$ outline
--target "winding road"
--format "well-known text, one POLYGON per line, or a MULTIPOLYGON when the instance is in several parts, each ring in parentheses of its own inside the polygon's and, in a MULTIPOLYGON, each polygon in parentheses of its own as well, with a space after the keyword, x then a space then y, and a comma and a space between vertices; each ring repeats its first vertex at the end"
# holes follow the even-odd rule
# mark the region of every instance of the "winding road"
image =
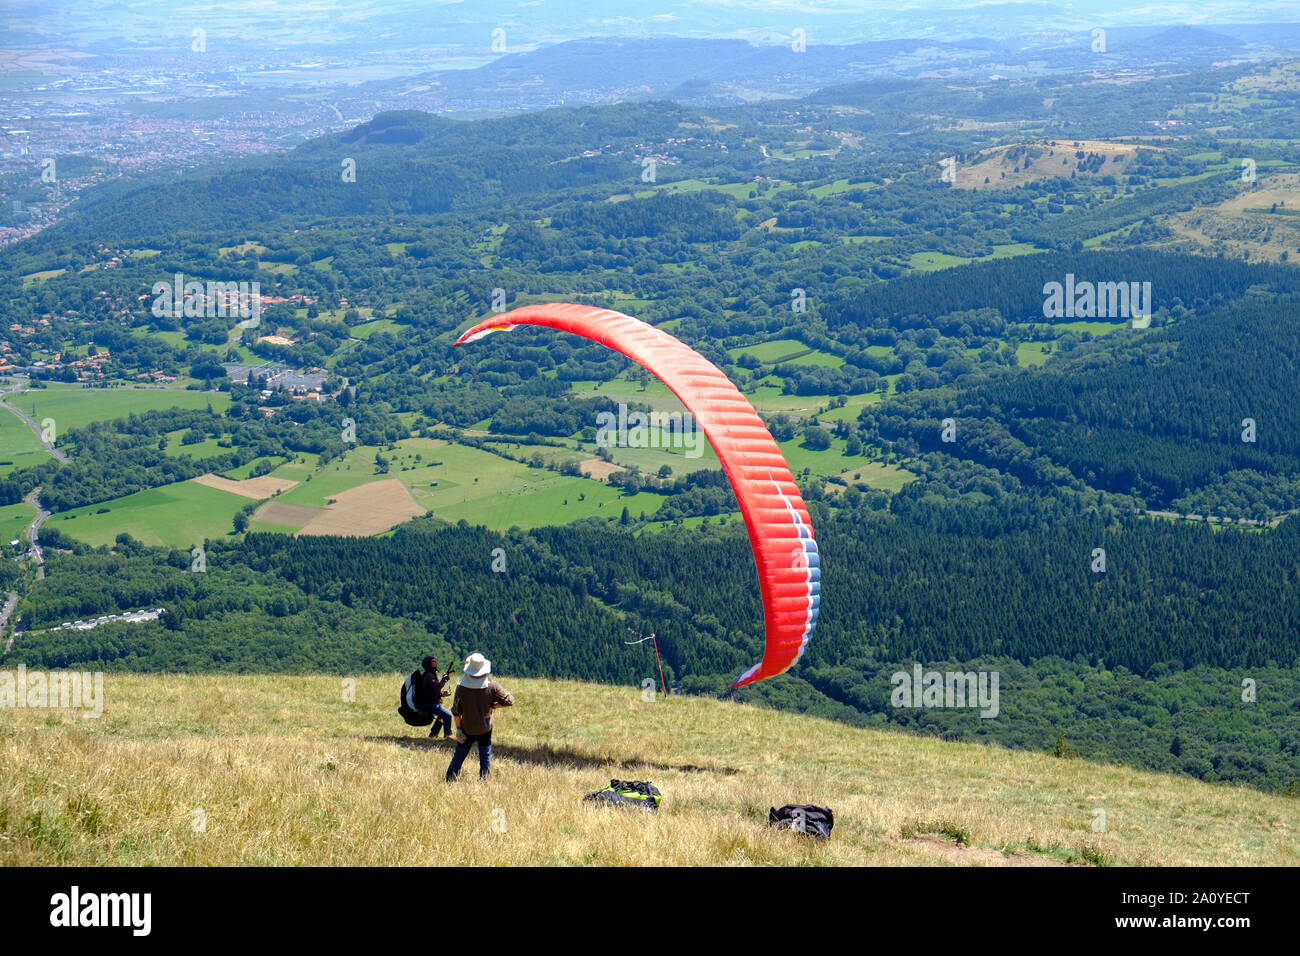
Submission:
MULTIPOLYGON (((67 463, 67 456, 46 439, 39 424, 20 409, 7 403, 7 395, 27 389, 30 380, 24 376, 15 376, 13 382, 0 389, 0 406, 26 423, 49 454, 59 463, 67 463)), ((36 516, 27 528, 26 535, 31 544, 31 553, 36 562, 38 579, 43 579, 45 575, 43 551, 38 543, 39 528, 50 516, 50 512, 44 509, 39 500, 40 487, 36 487, 24 500, 36 511, 36 516)), ((16 592, 8 592, 4 606, 0 610, 0 635, 5 630, 19 597, 16 592)), ((10 653, 21 625, 20 620, 15 626, 6 643, 4 653, 10 653)))
POLYGON ((26 533, 31 545, 32 555, 35 559, 38 570, 38 579, 43 579, 45 575, 43 552, 38 542, 39 528, 49 518, 51 513, 43 508, 39 499, 40 488, 36 487, 25 499, 26 503, 36 510, 37 515, 29 526, 26 533))

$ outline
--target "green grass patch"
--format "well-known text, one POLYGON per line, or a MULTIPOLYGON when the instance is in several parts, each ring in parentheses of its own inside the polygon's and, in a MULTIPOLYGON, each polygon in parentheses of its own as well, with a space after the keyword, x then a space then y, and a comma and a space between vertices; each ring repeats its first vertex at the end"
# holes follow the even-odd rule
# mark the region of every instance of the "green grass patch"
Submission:
POLYGON ((819 198, 842 193, 857 189, 865 189, 878 188, 877 184, 869 182, 852 182, 848 178, 836 180, 832 183, 810 188, 807 193, 819 198))
POLYGON ((243 480, 252 477, 252 472, 260 465, 265 462, 274 464, 282 460, 277 456, 259 458, 238 467, 222 472, 222 476, 234 480, 243 480))
POLYGON ((46 418, 54 418, 58 434, 98 421, 112 420, 149 411, 175 408, 202 409, 209 407, 220 415, 230 406, 229 394, 176 389, 126 387, 122 388, 96 389, 52 386, 44 389, 28 389, 9 397, 9 404, 21 409, 39 423, 46 418))
POLYGON ((874 461, 869 461, 841 473, 840 477, 849 484, 864 483, 872 489, 896 492, 908 483, 917 479, 916 475, 898 466, 874 461))
POLYGON ((824 451, 818 451, 805 446, 802 434, 793 439, 778 443, 792 472, 797 475, 807 468, 810 475, 825 477, 839 474, 850 468, 854 468, 871 463, 871 459, 867 455, 851 456, 845 454, 845 439, 834 438, 831 447, 824 451))
POLYGON ((755 344, 728 349, 728 354, 735 358, 743 354, 748 354, 760 361, 769 364, 777 364, 790 357, 809 351, 809 347, 797 339, 777 339, 755 344))
POLYGON ((36 511, 24 501, 12 505, 0 506, 0 542, 6 543, 12 540, 25 538, 26 529, 37 516, 36 511))
POLYGON ((407 485, 416 501, 438 517, 451 522, 464 520, 502 531, 514 525, 524 528, 568 522, 590 516, 618 518, 624 505, 633 517, 658 511, 664 497, 647 491, 628 497, 618 488, 593 479, 563 476, 547 469, 538 469, 478 449, 434 439, 408 439, 399 443, 402 453, 393 455, 393 474, 407 485), (423 456, 420 464, 413 461, 416 454, 423 456), (411 470, 399 470, 408 465, 418 465, 411 470))
POLYGON ((0 408, 0 475, 6 475, 18 469, 40 464, 51 459, 49 454, 30 427, 9 410, 0 408))
POLYGON ((246 498, 188 481, 183 481, 53 515, 48 522, 50 527, 93 546, 112 545, 118 534, 124 532, 148 545, 181 548, 189 548, 233 532, 233 516, 250 501, 246 498))
MULTIPOLYGON (((356 446, 341 457, 330 462, 312 474, 302 479, 303 483, 281 494, 277 499, 289 503, 321 507, 329 504, 329 499, 344 491, 372 482, 397 476, 376 473, 375 454, 381 450, 376 446, 356 446)), ((391 457, 392 452, 384 452, 385 457, 391 457)), ((280 475, 277 470, 276 477, 289 477, 280 475)))
POLYGON ((182 438, 188 433, 189 429, 180 429, 166 433, 167 445, 165 451, 168 455, 177 456, 188 456, 197 461, 206 458, 229 452, 234 449, 219 447, 217 438, 207 438, 200 442, 188 445, 182 444, 182 438))
POLYGON ((1018 345, 1016 350, 1018 365, 1022 367, 1034 367, 1043 365, 1048 361, 1052 354, 1050 343, 1037 341, 1023 342, 1018 345))
POLYGON ((377 333, 382 332, 397 335, 401 334, 408 327, 391 319, 383 318, 363 323, 352 327, 350 331, 352 337, 365 340, 377 333))

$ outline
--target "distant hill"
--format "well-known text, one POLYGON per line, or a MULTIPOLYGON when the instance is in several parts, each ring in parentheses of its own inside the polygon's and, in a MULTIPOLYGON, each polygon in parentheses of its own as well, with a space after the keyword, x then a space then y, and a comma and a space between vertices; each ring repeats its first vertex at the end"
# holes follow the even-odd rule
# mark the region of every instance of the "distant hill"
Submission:
POLYGON ((1216 31, 1190 26, 1175 26, 1164 30, 1150 37, 1145 41, 1165 54, 1185 55, 1197 51, 1213 50, 1219 52, 1235 52, 1245 45, 1235 38, 1216 31))

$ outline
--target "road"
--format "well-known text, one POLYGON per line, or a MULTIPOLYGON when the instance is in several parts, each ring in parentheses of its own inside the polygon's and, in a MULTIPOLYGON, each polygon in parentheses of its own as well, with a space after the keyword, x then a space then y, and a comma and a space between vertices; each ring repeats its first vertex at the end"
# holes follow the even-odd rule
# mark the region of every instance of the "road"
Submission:
POLYGON ((29 526, 26 533, 31 545, 32 554, 36 561, 38 569, 38 579, 43 579, 45 575, 43 557, 43 552, 37 540, 40 527, 50 516, 50 512, 44 509, 39 500, 40 487, 36 487, 27 497, 24 501, 37 511, 37 516, 29 526))
MULTIPOLYGON (((25 499, 26 503, 37 511, 37 515, 27 529, 26 535, 31 544, 31 553, 36 562, 38 579, 43 579, 45 575, 43 551, 37 541, 40 527, 50 516, 50 512, 44 509, 39 500, 40 487, 36 487, 25 499)), ((3 608, 0 612, 0 633, 2 633, 17 602, 19 595, 11 591, 3 608)), ((21 628, 21 619, 16 625, 5 646, 5 654, 11 650, 15 639, 21 628)))
POLYGON ((60 463, 65 463, 69 460, 61 451, 54 447, 53 443, 46 440, 39 425, 22 410, 8 403, 4 397, 11 393, 25 389, 28 385, 28 380, 20 376, 14 383, 0 390, 0 405, 18 417, 28 425, 48 452, 60 463))
MULTIPOLYGON (((9 592, 5 603, 2 610, 0 608, 0 633, 2 633, 8 622, 18 600, 19 596, 16 592, 9 592)), ((5 646, 6 655, 12 648, 17 629, 15 629, 15 634, 11 634, 5 646)))

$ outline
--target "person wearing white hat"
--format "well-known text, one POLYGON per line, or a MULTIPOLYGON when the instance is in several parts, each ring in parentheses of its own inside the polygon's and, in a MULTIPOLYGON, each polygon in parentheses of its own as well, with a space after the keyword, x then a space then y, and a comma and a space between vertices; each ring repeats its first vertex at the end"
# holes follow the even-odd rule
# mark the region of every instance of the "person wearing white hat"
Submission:
POLYGON ((475 652, 467 657, 453 700, 452 712, 457 742, 445 777, 448 782, 455 780, 471 748, 477 744, 480 764, 480 777, 487 777, 490 772, 493 711, 499 707, 513 706, 514 698, 491 678, 491 662, 480 653, 475 652))

